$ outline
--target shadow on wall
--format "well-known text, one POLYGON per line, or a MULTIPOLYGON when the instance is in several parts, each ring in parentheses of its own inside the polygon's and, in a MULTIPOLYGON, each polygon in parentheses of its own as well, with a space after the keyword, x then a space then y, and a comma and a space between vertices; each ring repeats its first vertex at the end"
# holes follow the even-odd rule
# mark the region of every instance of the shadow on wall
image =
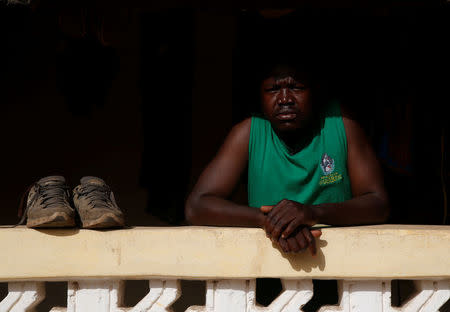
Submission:
MULTIPOLYGON (((0 189, 0 205, 5 208, 0 212, 0 224, 13 224, 19 221, 16 215, 20 197, 28 186, 42 177, 55 174, 63 175, 72 189, 83 175, 100 176, 112 187, 119 205, 127 213, 129 224, 140 225, 163 224, 145 213, 147 191, 139 185, 143 144, 141 112, 141 103, 138 86, 140 64, 139 11, 129 11, 126 27, 118 31, 105 27, 105 35, 114 39, 106 47, 92 35, 95 30, 81 31, 82 11, 75 9, 53 10, 42 8, 33 11, 28 8, 12 6, 0 9, 0 39, 4 43, 0 52, 0 100, 3 112, 0 116, 0 127, 3 151, 0 168, 5 178, 0 189)), ((115 18, 114 22, 120 23, 120 18, 115 18)))

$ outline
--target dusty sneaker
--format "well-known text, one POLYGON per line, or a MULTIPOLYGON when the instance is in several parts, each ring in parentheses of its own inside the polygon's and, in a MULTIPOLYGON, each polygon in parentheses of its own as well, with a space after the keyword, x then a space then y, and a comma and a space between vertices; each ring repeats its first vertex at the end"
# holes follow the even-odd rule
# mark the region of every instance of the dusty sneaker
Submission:
POLYGON ((113 193, 103 180, 97 177, 87 176, 80 179, 81 184, 76 187, 73 191, 73 199, 75 207, 79 213, 83 229, 84 228, 105 228, 120 227, 124 226, 124 217, 122 212, 116 203, 113 193))
POLYGON ((75 226, 75 211, 70 205, 70 191, 66 183, 65 178, 61 176, 49 176, 39 180, 39 181, 32 185, 28 193, 25 212, 23 214, 23 223, 26 217, 27 222, 26 226, 30 228, 53 227, 71 227, 75 226))

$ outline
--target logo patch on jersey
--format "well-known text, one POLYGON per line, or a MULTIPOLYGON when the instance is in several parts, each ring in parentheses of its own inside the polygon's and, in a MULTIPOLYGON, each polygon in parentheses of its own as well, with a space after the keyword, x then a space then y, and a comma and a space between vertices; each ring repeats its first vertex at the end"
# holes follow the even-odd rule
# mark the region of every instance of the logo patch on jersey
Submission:
POLYGON ((326 153, 324 153, 321 160, 320 165, 324 174, 324 175, 328 175, 332 173, 333 172, 335 167, 334 163, 334 159, 333 159, 326 153))
POLYGON ((322 176, 320 180, 319 185, 326 185, 334 183, 338 181, 342 180, 342 176, 339 172, 334 172, 335 168, 335 163, 334 159, 330 157, 326 152, 322 156, 320 163, 320 166, 323 172, 324 176, 322 176))

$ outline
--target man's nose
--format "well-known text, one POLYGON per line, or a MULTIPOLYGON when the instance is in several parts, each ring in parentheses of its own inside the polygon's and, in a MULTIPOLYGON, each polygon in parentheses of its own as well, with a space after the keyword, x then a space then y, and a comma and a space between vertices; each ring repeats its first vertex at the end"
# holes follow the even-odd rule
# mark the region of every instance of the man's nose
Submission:
POLYGON ((281 91, 280 92, 278 96, 277 103, 279 105, 289 105, 293 104, 293 102, 287 89, 288 88, 283 88, 279 90, 281 91))

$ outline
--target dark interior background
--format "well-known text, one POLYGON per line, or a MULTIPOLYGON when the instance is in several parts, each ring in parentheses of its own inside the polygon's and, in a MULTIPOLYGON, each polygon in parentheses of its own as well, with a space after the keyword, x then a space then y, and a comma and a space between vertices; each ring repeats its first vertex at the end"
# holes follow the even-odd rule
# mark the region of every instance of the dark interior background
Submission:
MULTIPOLYGON (((351 107, 370 137, 385 169, 386 182, 393 202, 391 222, 406 223, 443 224, 444 220, 444 191, 448 178, 448 124, 446 114, 448 82, 447 49, 449 18, 448 4, 438 3, 430 7, 418 2, 379 7, 303 8, 270 10, 264 9, 125 8, 103 5, 91 6, 57 5, 42 0, 29 7, 2 3, 0 11, 0 86, 2 155, 0 164, 3 180, 0 190, 0 224, 14 224, 20 197, 29 184, 46 175, 63 174, 73 188, 83 175, 96 175, 105 179, 111 186, 121 207, 127 212, 129 225, 182 224, 184 200, 204 167, 215 153, 232 125, 259 110, 257 71, 267 59, 266 49, 291 49, 311 52, 307 61, 313 63, 328 96, 339 99, 343 105, 351 107)), ((236 200, 245 201, 245 184, 238 189, 236 200)))
MULTIPOLYGON (((200 9, 174 2, 162 7, 142 2, 139 9, 98 2, 54 2, 41 0, 29 6, 0 4, 0 126, 1 150, 0 225, 14 224, 19 220, 16 215, 21 195, 30 184, 47 175, 58 174, 65 176, 70 186, 75 187, 83 175, 95 175, 103 178, 112 187, 119 205, 126 213, 129 225, 185 225, 183 209, 185 199, 205 165, 214 155, 231 127, 236 123, 259 110, 257 71, 266 60, 265 48, 307 50, 328 97, 338 99, 353 110, 370 138, 382 164, 392 203, 391 223, 449 224, 449 217, 445 218, 450 170, 448 164, 448 66, 449 8, 448 1, 379 2, 375 5, 355 5, 350 1, 340 1, 340 7, 324 8, 305 1, 296 9, 269 9, 243 8, 200 9)), ((190 304, 202 304, 203 297, 191 295, 192 290, 204 289, 204 283, 184 282, 184 299, 177 301, 176 309, 182 310, 190 304)), ((145 282, 129 282, 132 303, 145 295, 145 282)), ((237 190, 233 199, 246 202, 245 182, 237 190)), ((49 283, 48 287, 63 294, 65 283, 49 283)))

